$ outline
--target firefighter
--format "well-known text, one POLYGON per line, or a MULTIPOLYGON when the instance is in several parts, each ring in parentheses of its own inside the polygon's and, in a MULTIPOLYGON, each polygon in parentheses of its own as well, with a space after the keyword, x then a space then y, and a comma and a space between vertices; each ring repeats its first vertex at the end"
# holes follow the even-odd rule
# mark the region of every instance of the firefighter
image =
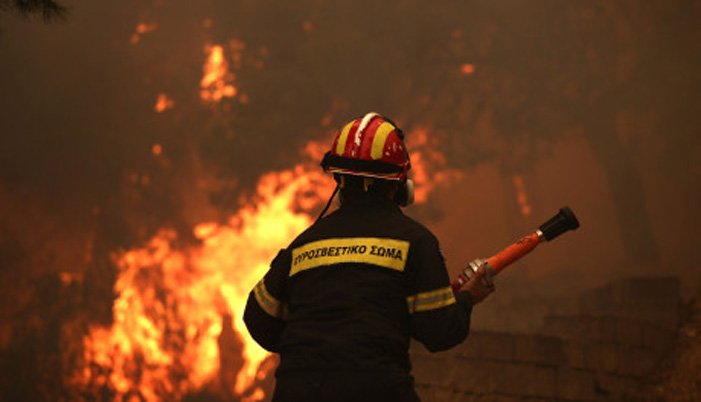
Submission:
POLYGON ((402 131, 390 119, 375 113, 368 114, 343 126, 322 162, 324 170, 333 174, 340 190, 340 208, 327 216, 319 219, 274 258, 268 272, 250 293, 243 318, 253 338, 268 351, 279 353, 280 359, 273 402, 392 401, 420 401, 414 390, 408 349, 412 337, 432 352, 443 351, 461 343, 468 334, 472 307, 495 290, 483 266, 456 295, 451 289, 447 270, 436 238, 428 229, 402 213, 400 206, 407 206, 413 200, 413 185, 408 175, 411 166, 402 131))

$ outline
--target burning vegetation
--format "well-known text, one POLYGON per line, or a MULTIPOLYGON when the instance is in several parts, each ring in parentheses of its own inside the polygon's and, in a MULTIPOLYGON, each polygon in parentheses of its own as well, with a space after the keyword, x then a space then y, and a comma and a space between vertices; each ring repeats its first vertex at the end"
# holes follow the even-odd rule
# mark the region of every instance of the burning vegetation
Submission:
POLYGON ((291 169, 268 174, 260 178, 255 194, 225 223, 201 223, 192 230, 199 244, 185 247, 174 230, 162 229, 143 246, 114 255, 115 263, 119 268, 114 290, 117 296, 113 308, 114 322, 110 327, 94 326, 84 338, 84 364, 76 375, 78 386, 98 391, 102 388, 111 390, 116 400, 123 400, 132 394, 149 401, 182 400, 184 396, 207 389, 226 398, 239 397, 248 401, 262 400, 264 393, 258 384, 269 376, 272 364, 262 365, 270 356, 251 339, 244 327, 242 313, 249 292, 268 269, 268 264, 279 250, 312 222, 311 215, 332 191, 332 182, 314 167, 300 164, 291 169))
MULTIPOLYGON (((189 246, 180 240, 173 229, 161 229, 142 246, 113 254, 113 263, 119 268, 114 287, 113 320, 111 326, 93 325, 83 339, 81 363, 72 377, 73 384, 84 395, 107 394, 115 401, 136 398, 152 402, 182 400, 188 395, 207 392, 225 399, 238 398, 243 401, 260 401, 266 396, 263 387, 275 365, 275 359, 254 342, 243 325, 242 313, 249 292, 268 269, 269 261, 297 235, 307 228, 335 186, 333 180, 322 172, 315 162, 325 145, 311 141, 305 148, 308 160, 289 169, 263 175, 259 180, 254 194, 242 202, 240 209, 223 223, 207 222, 196 225, 192 231, 197 244, 189 246)), ((417 182, 417 203, 424 203, 433 186, 448 182, 451 174, 440 165, 444 160, 438 152, 430 147, 424 130, 409 136, 416 139, 414 164, 417 182)))
MULTIPOLYGON (((469 181, 471 189, 489 188, 506 194, 504 203, 490 198, 484 210, 473 215, 507 216, 519 224, 549 212, 547 181, 563 183, 536 171, 535 160, 550 156, 557 142, 573 139, 592 154, 591 166, 558 167, 583 177, 600 174, 595 190, 591 221, 618 221, 601 242, 620 245, 620 258, 639 263, 672 255, 684 270, 698 245, 698 235, 679 236, 698 215, 699 139, 690 118, 698 114, 698 64, 683 50, 700 42, 695 22, 701 12, 694 2, 577 2, 545 7, 466 2, 443 8, 417 1, 302 3, 292 6, 273 1, 204 4, 194 11, 190 1, 77 5, 54 40, 10 36, 17 25, 0 33, 0 45, 8 47, 8 63, 0 62, 7 94, 0 117, 5 135, 0 140, 0 263, 3 267, 0 326, 0 401, 265 401, 276 362, 251 340, 240 319, 245 299, 276 253, 312 222, 335 185, 317 166, 337 126, 372 109, 388 114, 406 131, 418 206, 408 212, 433 218, 437 205, 428 202, 432 191, 465 179, 473 167, 489 165, 498 173, 496 183, 469 181), (656 163, 655 176, 642 177, 641 161, 654 159, 658 149, 676 156, 656 163), (667 197, 688 201, 668 212, 652 214, 649 205, 666 205, 667 197), (69 55, 95 52, 77 64, 69 55), (384 22, 366 18, 369 6, 384 22), (655 239, 680 238, 672 247, 655 239), (672 234, 653 236, 652 227, 672 234)), ((34 2, 0 1, 0 10, 62 15, 64 8, 30 8, 34 2)), ((587 274, 606 250, 580 257, 587 274)), ((463 201, 449 201, 455 212, 464 209, 463 201)), ((453 188, 446 198, 469 195, 453 188)), ((471 236, 462 224, 456 237, 471 236)), ((469 197, 487 197, 482 190, 470 192, 469 197)))
MULTIPOLYGON (((303 161, 291 168, 264 174, 258 180, 254 192, 240 201, 239 209, 222 222, 205 222, 194 225, 187 237, 195 238, 194 242, 182 241, 182 234, 171 228, 160 228, 142 245, 110 254, 110 261, 117 269, 113 290, 112 318, 110 324, 89 324, 74 358, 78 363, 68 378, 73 398, 89 400, 91 395, 102 395, 103 399, 119 401, 178 401, 205 394, 226 400, 261 401, 266 397, 265 389, 276 363, 275 359, 253 341, 243 324, 242 314, 249 292, 268 269, 269 261, 298 234, 310 225, 336 184, 317 165, 326 147, 324 143, 311 141, 303 147, 303 161)), ((241 52, 245 46, 240 41, 231 41, 232 52, 228 57, 222 45, 206 45, 200 99, 214 105, 238 95, 230 65, 241 67, 241 52)), ((430 139, 427 129, 417 129, 409 134, 409 145, 412 150, 417 203, 424 203, 432 189, 458 175, 445 167, 445 159, 430 139)), ((160 93, 154 112, 161 113, 172 108, 175 103, 164 93, 160 93)), ((157 157, 163 156, 163 145, 154 143, 150 152, 157 157)), ((144 184, 145 175, 137 175, 134 182, 144 184)))
POLYGON ((224 55, 224 48, 220 45, 207 45, 204 50, 207 55, 207 60, 204 66, 204 74, 200 82, 201 91, 200 96, 203 101, 217 102, 225 98, 232 98, 237 94, 237 90, 233 83, 234 77, 229 68, 229 64, 224 55))

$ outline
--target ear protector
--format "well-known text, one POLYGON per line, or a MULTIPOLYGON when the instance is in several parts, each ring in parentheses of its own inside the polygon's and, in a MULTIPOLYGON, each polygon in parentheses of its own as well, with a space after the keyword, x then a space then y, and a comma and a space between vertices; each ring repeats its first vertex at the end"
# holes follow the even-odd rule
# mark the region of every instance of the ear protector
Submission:
POLYGON ((414 203, 415 199, 415 188, 414 181, 410 179, 406 179, 400 183, 399 188, 394 197, 394 201, 400 206, 405 207, 410 205, 414 203))
MULTIPOLYGON (((414 181, 407 178, 401 182, 398 190, 394 197, 394 201, 399 205, 403 207, 406 207, 413 204, 415 200, 415 188, 414 181)), ((404 142, 405 136, 402 130, 390 119, 385 116, 381 116, 393 126, 397 134, 402 141, 404 142)))

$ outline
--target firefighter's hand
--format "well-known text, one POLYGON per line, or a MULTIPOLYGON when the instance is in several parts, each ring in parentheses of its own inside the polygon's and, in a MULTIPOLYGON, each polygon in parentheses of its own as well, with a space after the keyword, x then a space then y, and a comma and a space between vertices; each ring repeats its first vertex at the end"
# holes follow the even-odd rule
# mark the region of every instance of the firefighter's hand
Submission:
POLYGON ((464 290, 470 293, 474 305, 478 304, 486 298, 490 294, 495 291, 494 283, 484 264, 478 268, 476 272, 464 286, 464 290))

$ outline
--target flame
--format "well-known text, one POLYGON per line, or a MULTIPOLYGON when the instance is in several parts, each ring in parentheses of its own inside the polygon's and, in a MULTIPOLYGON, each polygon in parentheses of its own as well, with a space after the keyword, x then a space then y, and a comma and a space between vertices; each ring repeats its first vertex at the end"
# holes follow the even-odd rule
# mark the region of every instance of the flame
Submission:
MULTIPOLYGON (((193 233, 196 243, 186 242, 172 229, 160 229, 145 245, 116 254, 114 258, 119 272, 114 287, 113 324, 109 327, 92 326, 83 340, 85 366, 79 371, 80 383, 87 389, 109 389, 114 395, 113 400, 178 401, 190 393, 206 389, 219 389, 227 398, 252 402, 264 400, 265 394, 260 384, 274 367, 268 354, 250 337, 243 322, 242 315, 249 292, 267 271, 273 256, 313 222, 313 213, 321 207, 333 190, 335 182, 318 168, 317 161, 328 147, 318 142, 309 142, 302 150, 305 161, 289 169, 265 174, 258 181, 255 191, 243 203, 241 208, 224 222, 204 222, 194 226, 193 233)), ((442 155, 433 149, 426 130, 418 130, 411 135, 416 173, 418 201, 423 202, 432 187, 443 180, 436 163, 443 161, 442 155)), ((151 151, 156 155, 163 151, 159 143, 151 151)))
POLYGON ((140 41, 142 36, 146 34, 154 31, 158 28, 158 24, 154 23, 142 23, 137 24, 135 30, 130 39, 131 44, 138 44, 140 41))
POLYGON ((525 217, 529 216, 532 211, 531 205, 529 203, 527 195, 525 188, 525 184, 522 175, 513 175, 512 180, 515 189, 517 194, 517 201, 521 214, 525 217))
POLYGON ((120 397, 137 394, 147 401, 179 400, 189 392, 200 389, 217 381, 220 368, 219 340, 226 330, 222 323, 224 315, 233 316, 233 329, 242 343, 243 363, 234 384, 224 384, 230 394, 240 396, 250 401, 262 400, 265 392, 254 386, 256 378, 266 378, 257 370, 268 354, 251 339, 241 319, 248 293, 267 270, 269 261, 299 233, 312 223, 311 211, 319 206, 333 190, 334 182, 313 164, 300 164, 290 169, 267 174, 260 178, 254 196, 224 224, 208 222, 194 226, 194 235, 202 243, 195 246, 183 246, 174 230, 162 229, 143 247, 127 251, 116 256, 119 275, 114 287, 117 298, 113 305, 114 323, 110 328, 94 327, 84 339, 84 358, 89 363, 83 372, 83 384, 108 384, 120 397))
POLYGON ((470 63, 465 63, 461 65, 460 70, 463 75, 470 75, 474 73, 476 69, 475 65, 470 63))
POLYGON ((260 401, 264 399, 265 395, 264 391, 260 388, 256 388, 253 393, 253 394, 247 397, 245 397, 240 401, 243 402, 253 402, 260 401))
POLYGON ((267 270, 269 262, 281 248, 286 247, 293 238, 311 224, 312 218, 309 212, 320 204, 333 190, 334 183, 315 167, 313 172, 300 165, 290 170, 266 174, 259 180, 256 193, 257 203, 245 206, 235 215, 231 217, 227 225, 205 224, 197 226, 194 233, 204 242, 196 257, 197 266, 204 267, 211 272, 220 272, 223 280, 222 293, 230 310, 234 312, 234 328, 244 337, 243 354, 246 362, 237 380, 235 388, 237 394, 243 393, 251 384, 255 378, 258 366, 268 354, 252 340, 245 329, 241 315, 248 293, 267 270))
POLYGON ((237 88, 233 85, 234 75, 229 70, 229 64, 224 56, 224 48, 220 45, 206 45, 205 52, 208 56, 203 68, 204 72, 203 76, 200 82, 200 96, 202 100, 212 102, 217 102, 226 97, 231 98, 237 94, 237 88))
POLYGON ((157 99, 155 106, 154 104, 154 109, 157 113, 161 113, 174 107, 174 101, 170 98, 169 98, 167 94, 163 93, 159 93, 157 99))
POLYGON ((443 154, 438 151, 435 139, 430 137, 429 130, 425 127, 418 127, 410 132, 407 136, 407 145, 411 158, 412 168, 410 172, 410 176, 415 184, 415 203, 420 204, 426 202, 429 194, 436 186, 450 181, 459 177, 461 173, 455 169, 450 169, 446 167, 446 160, 443 154))

